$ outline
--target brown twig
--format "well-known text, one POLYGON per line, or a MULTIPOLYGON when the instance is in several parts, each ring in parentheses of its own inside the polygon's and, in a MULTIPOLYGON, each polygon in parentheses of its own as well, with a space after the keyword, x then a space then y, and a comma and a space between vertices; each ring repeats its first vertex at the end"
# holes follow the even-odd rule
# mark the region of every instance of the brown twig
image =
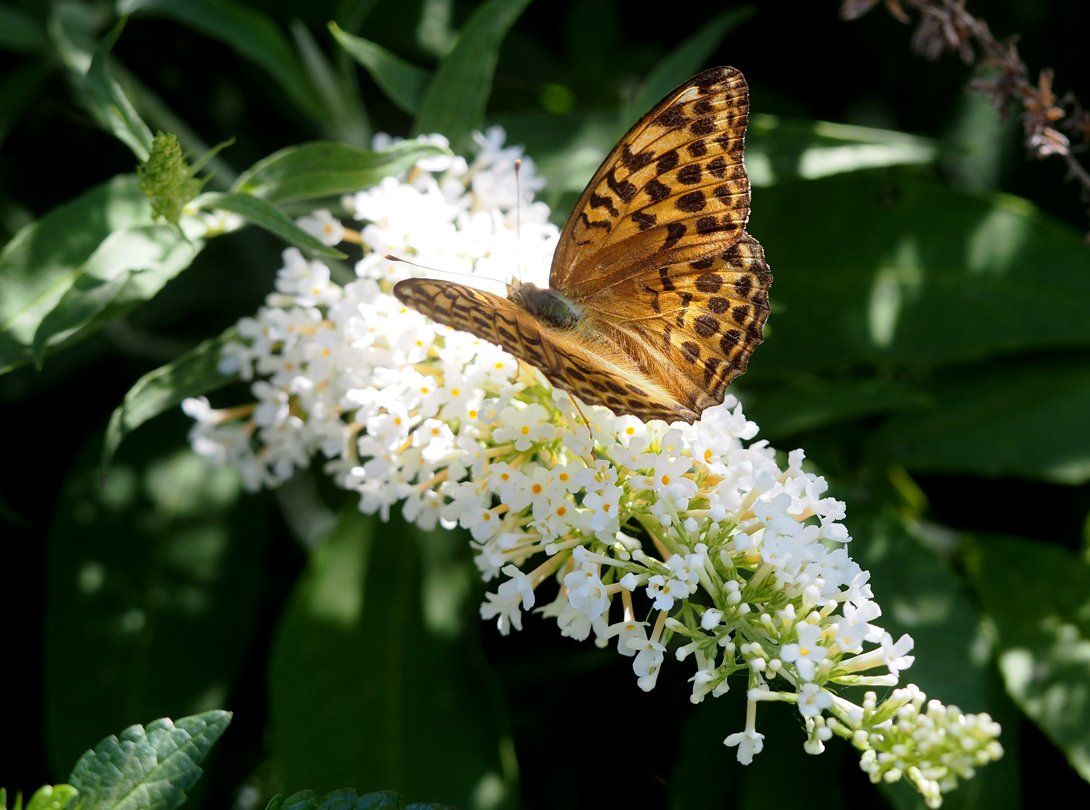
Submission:
MULTIPOLYGON (((1030 81, 1028 69, 1019 56, 1014 39, 1002 42, 995 38, 985 21, 970 14, 965 8, 965 0, 883 0, 889 12, 904 24, 912 21, 906 7, 920 15, 911 44, 916 52, 928 59, 936 59, 946 53, 955 53, 966 63, 995 68, 997 74, 988 80, 978 79, 970 83, 971 89, 990 97, 1002 116, 1009 115, 1013 101, 1021 104, 1026 148, 1038 160, 1057 155, 1064 160, 1070 175, 1080 186, 1083 202, 1090 200, 1090 173, 1077 157, 1090 143, 1090 115, 1071 93, 1058 99, 1053 92, 1053 72, 1049 69, 1041 70, 1036 84, 1030 81)), ((840 14, 843 19, 854 19, 871 10, 880 0, 842 0, 840 14)))

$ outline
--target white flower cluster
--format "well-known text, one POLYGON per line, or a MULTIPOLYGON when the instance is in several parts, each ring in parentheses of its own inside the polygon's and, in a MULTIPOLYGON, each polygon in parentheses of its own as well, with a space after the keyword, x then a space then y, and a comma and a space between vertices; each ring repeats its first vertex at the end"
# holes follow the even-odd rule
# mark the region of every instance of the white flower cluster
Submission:
MULTIPOLYGON (((693 425, 643 421, 598 407, 577 408, 569 396, 495 345, 432 323, 399 303, 389 292, 407 266, 383 258, 389 252, 425 265, 480 277, 477 287, 528 270, 542 283, 557 236, 544 206, 529 199, 541 183, 530 160, 522 161, 520 202, 511 172, 520 151, 503 146, 502 131, 489 132, 473 161, 439 158, 348 199, 364 253, 349 284, 334 284, 327 267, 288 249, 275 291, 255 318, 242 319, 221 368, 251 381, 256 404, 215 411, 204 401, 188 401, 194 447, 209 458, 239 466, 249 487, 275 486, 320 453, 337 484, 358 494, 361 510, 386 517, 398 503, 405 518, 424 527, 460 525, 469 532, 484 580, 501 580, 480 610, 506 634, 550 591, 552 599, 540 608, 569 637, 616 643, 645 691, 654 687, 671 645, 678 660, 693 660, 692 702, 723 694, 736 674, 748 684, 749 711, 745 730, 725 738, 744 764, 763 748, 763 736, 756 731, 756 703, 774 699, 796 704, 808 731, 806 750, 817 754, 834 732, 863 750, 863 766, 874 779, 909 778, 933 804, 976 766, 999 757, 998 728, 986 715, 972 716, 932 702, 923 713, 918 689, 898 690, 888 701, 857 706, 835 692, 838 685, 894 686, 912 661, 910 637, 895 640, 877 622, 881 615, 862 570, 848 554, 843 503, 824 496, 827 482, 803 469, 803 451, 790 453, 785 468, 731 395, 693 425)), ((300 223, 331 244, 350 236, 336 219, 324 211, 300 223)))

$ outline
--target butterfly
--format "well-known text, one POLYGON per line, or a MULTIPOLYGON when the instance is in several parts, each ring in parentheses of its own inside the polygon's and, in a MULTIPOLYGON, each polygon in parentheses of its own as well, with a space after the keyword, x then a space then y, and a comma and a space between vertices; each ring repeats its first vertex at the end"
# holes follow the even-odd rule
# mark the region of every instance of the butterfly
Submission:
POLYGON ((512 280, 506 298, 458 283, 417 278, 400 281, 393 289, 398 299, 438 322, 498 344, 516 357, 537 367, 553 385, 587 402, 647 420, 694 422, 704 409, 722 402, 729 383, 745 371, 752 351, 762 342, 771 278, 761 244, 744 230, 750 214, 750 185, 742 160, 749 105, 748 87, 742 74, 731 66, 705 70, 671 91, 625 134, 592 177, 569 218, 554 253, 548 289, 512 280))

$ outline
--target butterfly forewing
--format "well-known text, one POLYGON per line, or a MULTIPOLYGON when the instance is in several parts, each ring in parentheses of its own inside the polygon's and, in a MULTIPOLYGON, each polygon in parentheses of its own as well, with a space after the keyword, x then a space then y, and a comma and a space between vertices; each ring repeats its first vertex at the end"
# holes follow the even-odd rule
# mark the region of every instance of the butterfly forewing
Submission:
POLYGON ((578 299, 602 291, 615 276, 648 267, 701 259, 734 242, 741 234, 749 215, 750 193, 742 159, 748 112, 748 89, 739 71, 726 67, 705 71, 671 92, 627 132, 586 187, 566 226, 553 259, 550 285, 578 299))

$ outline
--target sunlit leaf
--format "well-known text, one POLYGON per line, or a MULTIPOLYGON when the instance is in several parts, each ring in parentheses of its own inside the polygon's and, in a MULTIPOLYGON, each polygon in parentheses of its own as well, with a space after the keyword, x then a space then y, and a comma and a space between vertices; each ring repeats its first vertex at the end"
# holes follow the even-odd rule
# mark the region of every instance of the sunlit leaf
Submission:
POLYGON ((119 176, 52 211, 19 231, 0 252, 0 371, 5 371, 31 360, 32 354, 40 360, 49 351, 87 336, 154 295, 171 279, 188 266, 203 246, 199 240, 187 240, 179 228, 151 222, 150 205, 131 176, 119 176))
POLYGON ((201 778, 200 764, 230 722, 231 715, 224 711, 210 711, 180 719, 176 723, 165 717, 146 726, 133 725, 119 735, 106 737, 78 761, 69 780, 78 789, 83 806, 109 808, 116 810, 167 810, 181 806, 186 801, 186 792, 201 778))
POLYGON ((977 595, 995 626, 999 649, 999 665, 1010 696, 1065 755, 1082 778, 1090 781, 1090 702, 1086 693, 1090 682, 1090 567, 1085 560, 1062 548, 1012 537, 989 535, 979 537, 969 557, 970 572, 977 595))

